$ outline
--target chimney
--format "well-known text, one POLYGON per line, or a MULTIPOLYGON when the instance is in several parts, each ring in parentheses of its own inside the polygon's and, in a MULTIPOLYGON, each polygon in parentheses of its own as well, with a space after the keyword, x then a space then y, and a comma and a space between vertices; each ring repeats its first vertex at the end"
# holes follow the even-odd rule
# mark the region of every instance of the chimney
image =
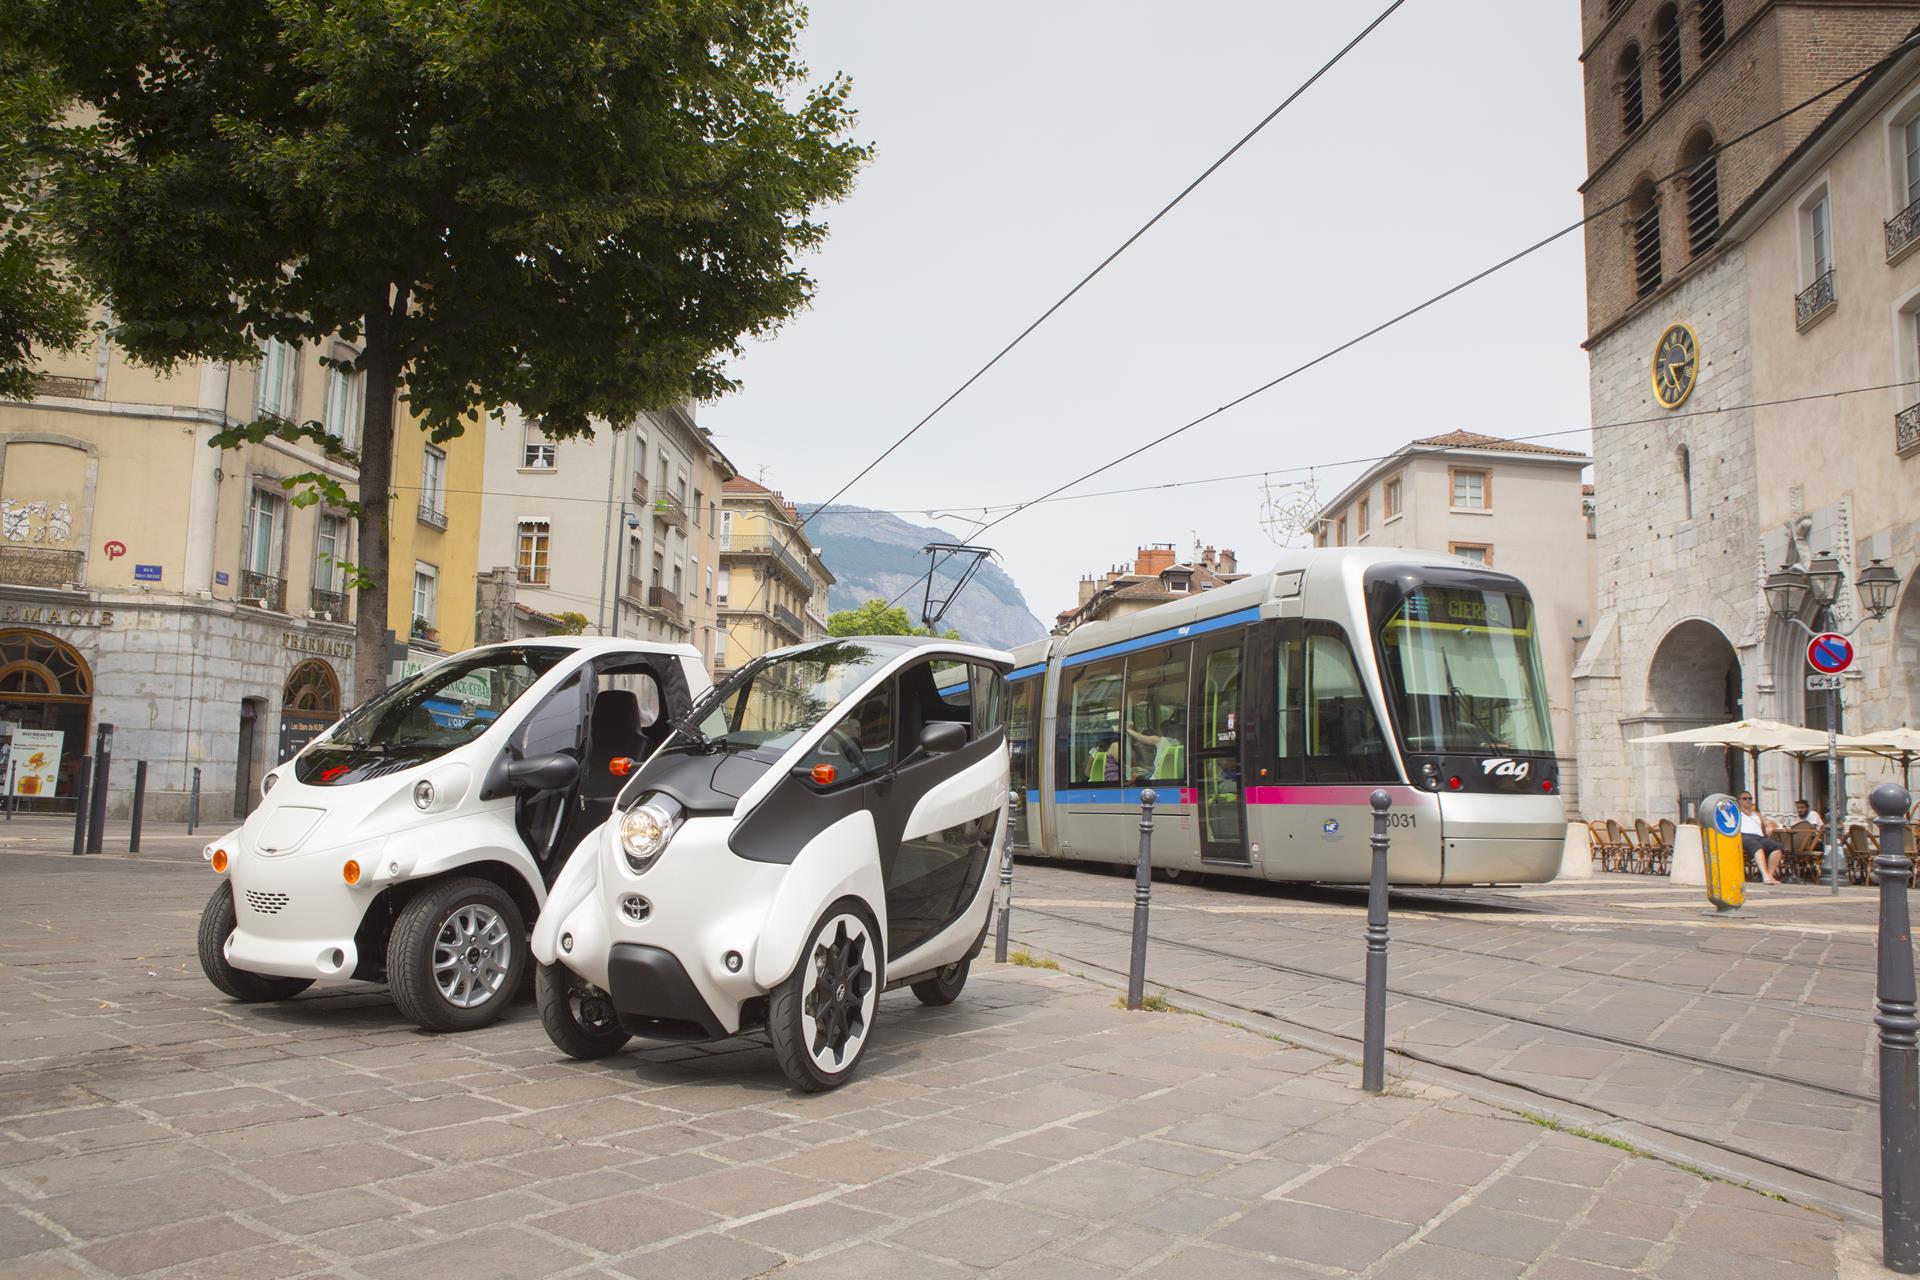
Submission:
POLYGON ((1200 566, 1211 571, 1216 565, 1216 552, 1213 546, 1209 545, 1204 547, 1200 557, 1200 566))
POLYGON ((1143 577, 1155 577, 1175 563, 1175 556, 1171 544, 1154 544, 1150 546, 1138 548, 1133 572, 1143 577))
POLYGON ((1218 553, 1214 567, 1216 572, 1225 575, 1229 575, 1237 572, 1237 558, 1235 552, 1230 549, 1221 549, 1218 553))

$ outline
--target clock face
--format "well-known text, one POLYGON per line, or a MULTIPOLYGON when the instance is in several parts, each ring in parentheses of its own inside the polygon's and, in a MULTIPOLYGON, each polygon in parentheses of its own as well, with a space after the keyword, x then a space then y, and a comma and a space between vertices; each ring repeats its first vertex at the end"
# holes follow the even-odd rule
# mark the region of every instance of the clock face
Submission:
POLYGON ((1695 334, 1686 324, 1673 324, 1663 333, 1656 347, 1652 367, 1652 383, 1656 398, 1662 406, 1671 409, 1679 407, 1688 397, 1696 381, 1698 370, 1698 349, 1695 334))

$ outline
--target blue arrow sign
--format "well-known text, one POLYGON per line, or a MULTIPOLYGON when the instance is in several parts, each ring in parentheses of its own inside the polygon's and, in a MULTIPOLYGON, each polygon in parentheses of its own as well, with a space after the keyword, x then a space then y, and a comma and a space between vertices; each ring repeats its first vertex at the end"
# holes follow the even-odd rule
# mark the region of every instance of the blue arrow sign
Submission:
POLYGON ((1714 822, 1716 829, 1725 835, 1730 836, 1737 834, 1739 829, 1739 812, 1733 800, 1724 799, 1715 807, 1714 822))

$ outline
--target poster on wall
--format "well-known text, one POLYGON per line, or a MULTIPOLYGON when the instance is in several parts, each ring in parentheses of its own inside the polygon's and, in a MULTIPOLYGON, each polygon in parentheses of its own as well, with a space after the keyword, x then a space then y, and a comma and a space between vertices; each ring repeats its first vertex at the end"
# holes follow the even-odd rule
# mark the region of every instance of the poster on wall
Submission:
POLYGON ((56 792, 64 732, 54 730, 36 730, 20 728, 13 731, 11 748, 11 793, 19 797, 53 796, 56 792))

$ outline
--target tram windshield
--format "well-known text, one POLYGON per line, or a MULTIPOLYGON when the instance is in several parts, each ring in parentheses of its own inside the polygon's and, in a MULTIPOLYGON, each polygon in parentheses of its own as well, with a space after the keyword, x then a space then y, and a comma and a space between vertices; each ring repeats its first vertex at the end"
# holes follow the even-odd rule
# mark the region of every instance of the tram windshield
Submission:
POLYGON ((1553 750, 1531 600, 1524 592, 1425 586, 1403 597, 1379 630, 1380 657, 1389 697, 1397 712, 1406 750, 1421 752, 1502 753, 1549 753, 1553 750))

